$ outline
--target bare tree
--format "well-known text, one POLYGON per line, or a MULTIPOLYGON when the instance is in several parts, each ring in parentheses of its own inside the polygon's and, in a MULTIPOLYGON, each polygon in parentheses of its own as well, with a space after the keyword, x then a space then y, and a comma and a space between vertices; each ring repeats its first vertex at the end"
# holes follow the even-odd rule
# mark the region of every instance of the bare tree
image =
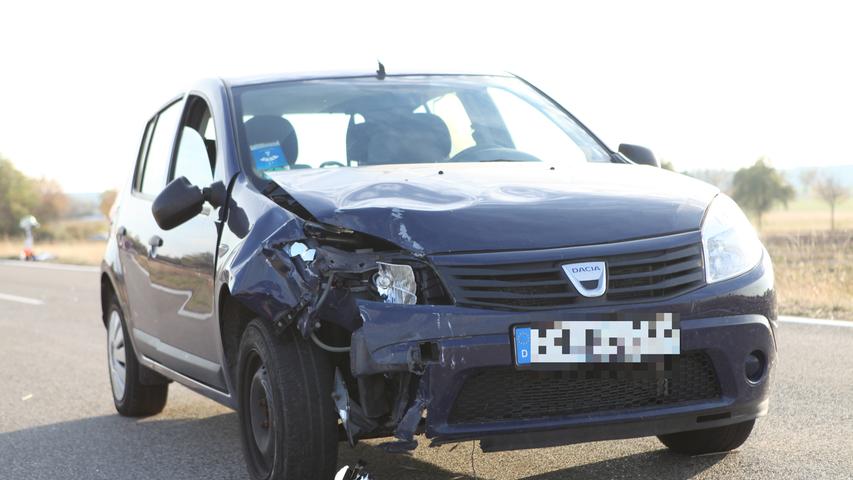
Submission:
POLYGON ((817 169, 811 168, 800 171, 799 176, 798 174, 801 185, 802 193, 806 195, 810 194, 814 186, 814 184, 817 179, 817 169))
POLYGON ((834 177, 824 175, 817 179, 814 184, 814 190, 821 199, 830 206, 831 220, 831 230, 835 230, 835 211, 836 205, 842 202, 848 198, 850 194, 849 189, 834 177))

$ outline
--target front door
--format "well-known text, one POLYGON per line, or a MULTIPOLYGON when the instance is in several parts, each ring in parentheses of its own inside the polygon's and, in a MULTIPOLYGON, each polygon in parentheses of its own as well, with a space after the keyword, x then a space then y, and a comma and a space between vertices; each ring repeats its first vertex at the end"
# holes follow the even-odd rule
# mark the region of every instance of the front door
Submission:
MULTIPOLYGON (((214 297, 215 254, 217 246, 218 235, 216 211, 206 204, 200 214, 170 231, 159 230, 155 255, 149 260, 152 292, 159 312, 158 338, 160 343, 158 349, 166 358, 167 366, 189 377, 209 385, 221 388, 225 386, 222 369, 219 363, 219 333, 214 297)), ((199 188, 208 187, 212 182, 216 162, 215 133, 207 104, 199 97, 189 96, 186 102, 170 170, 169 180, 183 176, 199 188)))

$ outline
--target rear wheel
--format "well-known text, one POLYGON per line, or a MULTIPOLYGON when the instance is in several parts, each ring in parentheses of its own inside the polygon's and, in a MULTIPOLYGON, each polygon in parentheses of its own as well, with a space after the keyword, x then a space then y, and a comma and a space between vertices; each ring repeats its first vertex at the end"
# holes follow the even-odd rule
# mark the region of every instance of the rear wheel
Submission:
POLYGON ((241 340, 238 365, 238 411, 241 427, 241 439, 249 473, 253 479, 332 479, 336 465, 338 441, 337 421, 332 400, 333 369, 325 354, 291 328, 277 338, 261 320, 255 320, 248 325, 241 340))
POLYGON ((680 453, 693 455, 729 451, 738 448, 748 439, 756 420, 751 420, 746 422, 720 427, 662 435, 658 436, 659 440, 671 450, 680 453))
MULTIPOLYGON (((120 415, 134 417, 154 415, 162 411, 166 404, 168 392, 168 384, 164 382, 153 385, 142 384, 140 374, 148 373, 146 368, 138 362, 132 344, 128 339, 127 330, 121 310, 113 299, 108 310, 108 323, 107 340, 109 373, 115 408, 120 415)), ((150 371, 152 377, 160 377, 150 371)))

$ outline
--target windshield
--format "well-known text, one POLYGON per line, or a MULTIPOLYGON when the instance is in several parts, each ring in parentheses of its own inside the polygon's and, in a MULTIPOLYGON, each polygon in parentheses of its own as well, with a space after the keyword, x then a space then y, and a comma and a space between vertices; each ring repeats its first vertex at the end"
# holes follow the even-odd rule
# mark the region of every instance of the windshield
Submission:
POLYGON ((241 150, 256 175, 264 178, 268 172, 313 168, 341 168, 396 164, 464 162, 610 162, 610 154, 574 120, 524 82, 516 78, 495 76, 399 76, 308 80, 246 86, 234 88, 236 105, 241 124, 241 150))

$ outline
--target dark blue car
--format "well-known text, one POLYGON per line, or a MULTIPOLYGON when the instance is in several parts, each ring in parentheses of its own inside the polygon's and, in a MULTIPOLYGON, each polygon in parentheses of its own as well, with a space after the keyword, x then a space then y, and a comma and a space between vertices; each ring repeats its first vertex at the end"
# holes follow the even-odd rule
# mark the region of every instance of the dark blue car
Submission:
POLYGON ((770 371, 775 359, 775 294, 771 261, 741 209, 715 187, 660 168, 650 150, 626 144, 614 153, 561 106, 521 78, 510 75, 390 73, 379 71, 203 81, 159 110, 146 124, 132 180, 118 196, 101 282, 112 391, 120 415, 153 415, 164 409, 169 381, 176 381, 239 412, 243 448, 251 478, 322 479, 334 476, 339 441, 391 436, 383 446, 394 453, 415 448, 414 436, 424 434, 435 444, 477 439, 485 452, 654 435, 673 451, 694 454, 735 449, 748 438, 756 418, 767 413, 770 371))

